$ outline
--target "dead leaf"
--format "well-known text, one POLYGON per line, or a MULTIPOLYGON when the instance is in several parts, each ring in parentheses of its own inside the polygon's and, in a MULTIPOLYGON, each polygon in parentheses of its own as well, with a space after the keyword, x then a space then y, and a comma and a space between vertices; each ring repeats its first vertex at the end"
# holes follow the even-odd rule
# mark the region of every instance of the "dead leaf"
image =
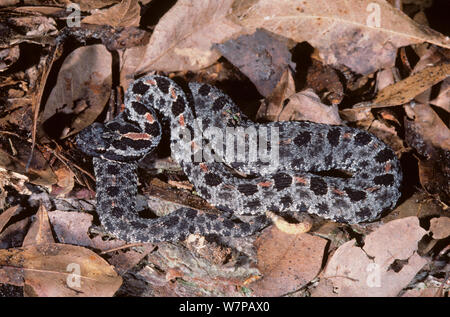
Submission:
POLYGON ((98 44, 79 48, 75 50, 67 56, 59 72, 56 85, 51 92, 39 121, 43 124, 42 128, 56 138, 63 138, 75 134, 92 123, 102 111, 108 100, 110 95, 112 82, 111 67, 112 59, 111 55, 103 45, 98 44), (65 123, 71 128, 70 132, 62 133, 68 127, 60 126, 65 123))
POLYGON ((2 283, 7 283, 13 278, 16 282, 20 280, 26 295, 33 296, 113 296, 123 281, 106 261, 90 250, 77 246, 52 243, 48 244, 34 245, 19 248, 0 250, 0 277, 8 276, 7 280, 1 280, 2 283))
POLYGON ((37 149, 34 152, 27 172, 26 167, 27 163, 30 157, 31 147, 30 143, 14 135, 4 135, 6 137, 0 136, 0 166, 8 170, 13 171, 28 177, 30 182, 35 184, 47 186, 55 184, 57 179, 43 153, 37 149))
POLYGON ((221 44, 214 45, 222 54, 228 60, 250 79, 257 89, 259 93, 265 97, 269 96, 273 91, 283 74, 288 68, 295 69, 295 64, 291 60, 291 54, 288 47, 288 40, 261 29, 257 29, 252 35, 242 35, 238 38, 229 40, 221 44))
POLYGON ((450 113, 450 78, 446 78, 442 83, 439 94, 438 95, 435 99, 431 100, 430 103, 439 107, 450 113))
MULTIPOLYGON (((86 213, 78 213, 55 210, 48 213, 52 226, 59 241, 67 244, 71 244, 83 246, 103 251, 122 247, 126 245, 125 241, 115 239, 113 240, 107 239, 105 240, 103 236, 99 235, 92 237, 88 234, 89 227, 92 227, 93 216, 86 213)), ((121 275, 136 265, 140 261, 150 252, 154 249, 153 244, 142 244, 139 251, 128 248, 110 253, 108 260, 121 275)))
POLYGON ((270 229, 263 232, 256 242, 257 250, 258 267, 263 275, 263 278, 250 285, 257 296, 280 296, 298 289, 310 281, 319 273, 321 266, 327 240, 305 233, 293 235, 282 232, 275 227, 271 227, 270 229))
POLYGON ((0 232, 1 232, 7 223, 8 223, 12 216, 14 216, 18 210, 19 206, 20 205, 16 205, 16 206, 11 207, 4 211, 0 214, 0 232))
POLYGON ((65 166, 63 165, 54 171, 54 172, 58 179, 57 184, 52 189, 52 194, 57 196, 58 197, 62 197, 70 192, 73 188, 75 184, 74 177, 75 176, 73 172, 65 166))
POLYGON ((53 238, 52 230, 50 224, 47 211, 44 205, 41 205, 36 215, 35 219, 27 233, 24 239, 22 246, 26 246, 30 245, 39 244, 53 243, 55 242, 53 238))
POLYGON ((266 99, 258 110, 256 117, 259 121, 261 119, 272 121, 279 121, 279 115, 283 108, 283 103, 288 97, 296 93, 295 87, 295 83, 291 71, 287 68, 282 75, 281 79, 273 90, 270 96, 266 99))
POLYGON ((312 89, 306 89, 289 97, 287 103, 279 114, 279 121, 300 120, 305 120, 319 123, 323 123, 335 125, 341 125, 342 121, 339 116, 337 105, 333 105, 329 106, 322 103, 319 98, 312 89))
POLYGON ((23 240, 28 229, 31 223, 31 217, 26 217, 26 218, 16 222, 6 227, 0 234, 0 249, 2 249, 22 246, 23 240))
POLYGON ((410 101, 415 97, 437 83, 441 81, 450 75, 450 64, 439 64, 441 65, 431 66, 426 68, 404 79, 379 91, 373 103, 378 107, 392 106, 404 104, 410 101))
POLYGON ((0 49, 0 72, 2 72, 9 68, 12 65, 19 59, 20 53, 19 45, 15 45, 10 48, 0 49))
POLYGON ((139 26, 140 16, 140 8, 139 4, 137 0, 122 0, 121 2, 109 8, 99 11, 95 12, 91 15, 81 20, 81 23, 95 24, 102 25, 104 24, 113 26, 114 27, 120 27, 139 26))
POLYGON ((331 104, 336 105, 340 104, 344 96, 342 84, 338 75, 336 71, 331 66, 325 65, 313 58, 311 60, 312 64, 308 67, 307 72, 306 83, 306 87, 311 88, 319 95, 322 101, 328 101, 327 104, 331 104))
POLYGON ((444 239, 449 236, 450 236, 450 218, 448 217, 440 217, 438 218, 434 218, 430 220, 430 230, 433 234, 433 238, 436 239, 444 239))
POLYGON ((248 1, 249 5, 236 4, 232 15, 251 32, 258 28, 264 28, 272 32, 292 39, 298 42, 306 41, 319 50, 322 58, 326 64, 342 64, 361 74, 369 74, 381 68, 387 68, 394 65, 397 48, 416 43, 427 42, 450 49, 450 40, 441 34, 410 19, 407 15, 396 9, 383 0, 362 0, 357 2, 349 0, 338 0, 332 1, 320 0, 308 1, 286 0, 280 1, 262 0, 256 1, 248 1))
POLYGON ((200 0, 196 1, 186 0, 180 0, 162 17, 156 26, 148 45, 143 48, 132 48, 127 50, 123 57, 124 68, 128 69, 127 73, 145 73, 156 70, 165 71, 197 70, 213 64, 220 56, 218 52, 212 50, 212 43, 222 43, 225 39, 230 37, 242 28, 226 19, 227 14, 233 0, 218 1, 214 0, 200 0), (136 63, 136 55, 140 61, 140 65, 128 65, 129 62, 136 63))
POLYGON ((327 283, 333 287, 335 293, 326 293, 325 288, 320 288, 312 295, 320 296, 396 296, 413 278, 420 269, 426 264, 427 260, 417 255, 418 242, 427 232, 420 227, 418 217, 408 217, 389 222, 365 237, 363 248, 355 246, 355 240, 348 241, 338 248, 328 263, 320 283, 327 283))
MULTIPOLYGON (((415 133, 419 134, 424 141, 438 148, 449 151, 450 149, 450 130, 446 125, 430 106, 425 104, 412 103, 405 106, 405 110, 408 116, 414 120, 409 128, 415 131, 415 133)), ((408 142, 408 136, 406 136, 406 140, 410 145, 414 147, 413 142, 408 142)))

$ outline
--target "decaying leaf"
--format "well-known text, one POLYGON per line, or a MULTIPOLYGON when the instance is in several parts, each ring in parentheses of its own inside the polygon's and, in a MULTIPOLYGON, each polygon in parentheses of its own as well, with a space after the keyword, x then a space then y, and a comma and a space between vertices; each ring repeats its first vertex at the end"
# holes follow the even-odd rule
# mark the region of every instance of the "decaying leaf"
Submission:
POLYGON ((339 116, 337 105, 328 106, 322 103, 317 95, 312 89, 307 89, 291 96, 287 99, 288 101, 280 113, 279 118, 286 121, 289 120, 305 120, 320 123, 324 123, 334 125, 339 125, 343 123, 339 116))
POLYGON ((436 239, 444 239, 449 236, 450 236, 450 218, 448 217, 440 217, 438 218, 434 218, 430 220, 430 230, 433 234, 433 238, 436 239))
POLYGON ((85 18, 80 22, 84 23, 95 24, 104 25, 102 24, 110 25, 116 27, 120 26, 124 27, 133 26, 139 26, 140 16, 140 7, 137 0, 122 0, 121 2, 111 7, 97 12, 85 18))
POLYGON ((450 78, 446 78, 442 83, 439 94, 438 95, 435 99, 431 100, 430 103, 439 107, 450 113, 450 78))
POLYGON ((381 107, 405 104, 421 93, 425 91, 435 84, 450 76, 450 64, 439 64, 441 65, 431 66, 426 68, 400 81, 381 90, 374 101, 374 103, 377 107, 381 107))
POLYGON ((212 49, 212 43, 222 43, 225 39, 230 37, 242 28, 225 18, 233 0, 218 1, 214 0, 202 0, 196 1, 180 0, 162 17, 156 26, 149 43, 145 48, 136 48, 128 49, 123 58, 125 68, 130 69, 135 68, 134 73, 144 73, 155 70, 165 71, 192 70, 197 70, 210 65, 220 57, 219 53, 212 49), (139 56, 140 65, 127 65, 128 62, 137 62, 135 56, 139 56))
POLYGON ((300 288, 310 281, 319 273, 321 266, 327 240, 306 233, 296 234, 288 234, 281 231, 274 227, 271 227, 257 240, 256 245, 258 249, 258 267, 263 275, 263 278, 250 285, 257 296, 279 296, 291 292, 300 288))
POLYGON ((296 93, 295 87, 295 83, 293 78, 292 73, 289 69, 286 69, 282 75, 279 81, 269 97, 266 99, 258 110, 256 117, 258 119, 273 121, 279 121, 279 115, 283 108, 283 103, 288 97, 296 93))
POLYGON ((7 223, 8 223, 12 216, 14 216, 19 209, 18 210, 19 206, 17 205, 12 207, 11 207, 4 211, 0 214, 0 232, 1 232, 7 223))
POLYGON ((50 166, 47 159, 42 152, 36 149, 33 153, 32 159, 31 159, 28 170, 26 170, 26 166, 30 157, 31 147, 30 143, 14 135, 0 135, 0 166, 4 167, 5 169, 19 173, 28 177, 30 182, 41 185, 52 185, 56 183, 57 179, 50 166))
POLYGON ((17 284, 20 280, 25 292, 28 296, 112 296, 120 286, 123 281, 106 261, 90 250, 77 246, 53 243, 48 244, 30 245, 22 248, 6 249, 0 250, 0 283, 10 283, 12 279, 17 284))
POLYGON ((426 231, 419 226, 419 221, 417 217, 408 217, 389 222, 365 237, 363 247, 355 246, 355 240, 348 241, 338 248, 329 261, 326 267, 321 284, 313 295, 320 296, 396 296, 412 279, 421 268, 427 263, 426 259, 421 257, 416 253, 419 240, 425 235, 426 231), (324 286, 324 284, 332 287, 334 293, 324 286))
POLYGON ((271 94, 284 73, 288 68, 295 69, 295 64, 291 60, 291 53, 289 52, 287 40, 274 35, 267 31, 257 28, 256 32, 250 35, 242 35, 238 38, 229 40, 222 44, 218 44, 214 45, 222 54, 226 58, 252 81, 261 95, 266 97, 271 94))
POLYGON ((449 151, 450 149, 450 130, 437 114, 434 111, 429 105, 423 104, 412 103, 404 107, 405 111, 410 118, 414 119, 412 128, 422 137, 424 141, 437 147, 449 151))
POLYGON ((52 230, 50 224, 47 211, 44 205, 41 205, 36 215, 35 219, 27 233, 25 237, 22 245, 25 246, 37 244, 42 244, 53 243, 55 242, 53 238, 52 230))
POLYGON ((76 49, 66 57, 58 75, 56 86, 52 90, 45 106, 45 109, 39 120, 43 123, 43 129, 53 134, 55 138, 73 135, 92 123, 101 112, 109 99, 112 84, 111 69, 112 58, 110 54, 103 45, 97 44, 76 49), (70 128, 70 132, 64 132, 68 127, 61 127, 61 121, 69 123, 72 121, 70 128))
POLYGON ((397 48, 415 43, 428 42, 450 49, 450 40, 441 34, 415 22, 406 15, 383 0, 362 0, 356 2, 352 0, 337 0, 333 1, 319 0, 306 0, 300 2, 296 0, 283 0, 274 2, 270 0, 247 1, 249 7, 237 2, 232 14, 241 24, 251 30, 258 28, 264 28, 272 32, 300 42, 306 41, 319 50, 324 63, 333 65, 342 64, 361 74, 369 74, 381 68, 387 68, 394 65, 397 48))

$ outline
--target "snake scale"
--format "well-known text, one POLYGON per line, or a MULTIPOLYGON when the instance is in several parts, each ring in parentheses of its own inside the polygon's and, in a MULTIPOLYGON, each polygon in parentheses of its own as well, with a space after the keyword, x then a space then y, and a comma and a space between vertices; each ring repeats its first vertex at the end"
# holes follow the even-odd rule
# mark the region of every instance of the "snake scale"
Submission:
MULTIPOLYGON (((186 238, 190 234, 230 236, 246 236, 254 233, 266 224, 265 210, 282 214, 289 211, 310 213, 339 222, 356 223, 374 220, 380 216, 382 212, 393 208, 400 196, 399 189, 402 177, 399 161, 394 153, 388 146, 373 135, 363 130, 342 126, 337 126, 308 122, 288 122, 254 123, 244 115, 228 96, 213 86, 200 83, 190 83, 189 100, 175 81, 163 76, 153 75, 138 79, 131 84, 126 93, 124 110, 116 117, 105 124, 95 123, 80 132, 76 140, 77 146, 85 153, 92 156, 96 180, 97 211, 101 222, 107 231, 124 240, 135 242, 175 241, 186 238), (163 217, 149 219, 140 217, 135 210, 137 191, 137 163, 157 146, 163 133, 169 133, 170 138, 171 155, 179 164, 198 194, 226 214, 254 215, 253 220, 249 222, 187 208, 181 208, 163 217), (237 160, 226 154, 218 138, 207 132, 209 127, 214 127, 213 132, 244 131, 267 132, 265 140, 276 140, 267 147, 267 152, 277 150, 276 161, 259 158, 252 160, 237 160), (334 176, 333 171, 344 171, 345 175, 334 176), (195 159, 203 155, 203 160, 195 159)), ((249 133, 244 134, 245 151, 251 149, 249 133)), ((238 153, 237 142, 230 146, 238 153)))

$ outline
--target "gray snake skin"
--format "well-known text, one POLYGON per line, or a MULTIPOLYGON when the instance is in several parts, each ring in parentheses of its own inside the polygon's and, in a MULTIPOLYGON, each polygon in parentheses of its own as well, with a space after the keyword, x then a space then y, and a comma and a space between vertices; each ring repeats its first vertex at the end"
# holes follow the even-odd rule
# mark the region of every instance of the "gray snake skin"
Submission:
POLYGON ((191 232, 203 235, 244 236, 253 234, 266 224, 265 211, 281 213, 290 211, 311 213, 339 222, 352 223, 371 221, 379 217, 381 213, 394 207, 400 196, 399 189, 402 177, 399 161, 392 150, 375 136, 365 131, 349 127, 328 125, 309 122, 274 122, 263 124, 254 123, 242 114, 230 98, 218 89, 207 84, 189 83, 193 101, 189 103, 182 89, 174 82, 166 77, 154 75, 137 79, 128 89, 125 96, 125 109, 113 120, 103 124, 95 123, 79 133, 76 141, 79 148, 92 157, 97 183, 97 212, 105 229, 123 240, 138 242, 174 241, 186 238, 191 232), (248 223, 188 208, 181 208, 164 217, 149 219, 139 217, 135 210, 135 200, 137 193, 137 162, 157 146, 164 130, 170 130, 170 143, 172 156, 179 164, 199 195, 222 211, 239 215, 255 215, 254 219, 248 223), (253 149, 249 140, 256 134, 263 140, 271 140, 266 152, 276 152, 277 156, 239 160, 227 154, 220 137, 214 137, 214 133, 228 137, 230 131, 242 131, 241 138, 245 148, 237 148, 238 140, 230 146, 237 155, 243 149, 248 153, 253 149), (333 175, 333 171, 344 171, 346 177, 333 175))

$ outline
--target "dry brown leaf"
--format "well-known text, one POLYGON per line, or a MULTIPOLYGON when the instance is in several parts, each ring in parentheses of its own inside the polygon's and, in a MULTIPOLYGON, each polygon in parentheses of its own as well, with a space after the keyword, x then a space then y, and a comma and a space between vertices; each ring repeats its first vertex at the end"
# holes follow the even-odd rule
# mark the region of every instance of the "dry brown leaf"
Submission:
POLYGON ((273 90, 271 94, 258 110, 256 117, 258 119, 262 119, 272 121, 279 121, 279 115, 283 108, 283 103, 288 97, 296 93, 295 87, 295 83, 291 71, 287 68, 282 75, 279 82, 273 90))
POLYGON ((341 125, 342 121, 339 116, 337 105, 328 106, 322 103, 317 95, 312 89, 307 89, 293 95, 288 98, 288 102, 284 107, 279 116, 283 121, 294 120, 303 120, 334 125, 341 125))
POLYGON ((3 249, 22 246, 23 240, 28 229, 32 222, 31 217, 27 217, 8 226, 0 233, 0 249, 3 249))
POLYGON ((296 65, 291 61, 292 57, 288 45, 288 40, 261 29, 257 29, 256 32, 250 35, 242 35, 235 39, 228 40, 222 44, 213 45, 222 53, 222 55, 250 79, 260 94, 265 97, 271 95, 281 78, 284 72, 290 69, 295 69, 296 65))
POLYGON ((0 50, 0 72, 2 72, 9 68, 12 65, 19 59, 20 53, 19 45, 16 45, 9 48, 1 49, 0 50))
POLYGON ((365 237, 363 248, 355 246, 355 240, 348 241, 338 248, 327 264, 321 284, 332 285, 334 292, 327 293, 324 288, 319 287, 313 296, 396 296, 413 278, 420 269, 426 264, 427 260, 417 254, 418 242, 427 232, 420 227, 418 217, 408 217, 389 222, 365 237), (399 270, 394 264, 403 262, 399 270))
POLYGON ((3 230, 4 226, 8 223, 11 218, 11 217, 15 215, 18 209, 19 205, 17 205, 12 207, 11 207, 4 211, 0 214, 0 232, 3 230))
POLYGON ((54 172, 58 179, 57 184, 57 189, 53 188, 52 189, 52 194, 62 197, 66 194, 70 192, 73 188, 75 184, 74 176, 75 176, 73 172, 65 166, 60 166, 59 168, 54 171, 54 172))
POLYGON ((103 45, 98 44, 79 48, 75 50, 66 57, 58 75, 56 86, 52 90, 45 106, 45 109, 40 118, 44 130, 60 134, 53 137, 66 137, 75 134, 93 122, 101 112, 109 99, 112 83, 111 70, 112 56, 103 45), (65 130, 55 132, 55 127, 61 126, 61 121, 70 123, 70 119, 74 120, 72 121, 70 133, 65 130))
POLYGON ((436 239, 444 239, 449 236, 450 236, 450 218, 448 217, 440 217, 438 218, 434 218, 430 220, 430 230, 433 234, 433 238, 436 239))
POLYGON ((442 83, 439 94, 438 95, 435 99, 431 100, 430 103, 441 108, 450 113, 450 78, 446 78, 442 83))
POLYGON ((314 58, 311 58, 311 64, 307 70, 306 83, 305 88, 312 88, 319 96, 321 100, 328 104, 340 104, 344 96, 343 90, 343 86, 338 75, 336 70, 329 66, 325 65, 318 61, 314 58))
POLYGON ((441 65, 431 66, 426 68, 404 79, 379 91, 375 100, 374 103, 378 107, 392 106, 404 104, 410 101, 415 97, 437 83, 441 81, 450 75, 450 64, 439 64, 441 65))
MULTIPOLYGON (((56 235, 59 241, 67 244, 71 244, 83 246, 104 251, 122 247, 127 244, 125 241, 113 239, 104 240, 101 235, 97 235, 92 238, 88 233, 88 229, 92 226, 93 216, 86 213, 77 213, 56 210, 49 212, 49 217, 56 235)), ((142 244, 140 252, 128 248, 118 252, 111 253, 107 261, 113 265, 118 272, 122 274, 133 267, 149 253, 153 250, 154 246, 150 243, 142 244)))
POLYGON ((425 142, 434 145, 435 147, 450 151, 450 130, 437 114, 434 111, 429 105, 423 104, 412 103, 405 106, 405 110, 408 116, 409 117, 414 119, 412 128, 418 133, 425 142))
POLYGON ((321 266, 327 240, 305 233, 293 235, 282 232, 274 227, 272 227, 263 233, 256 243, 258 250, 258 267, 263 275, 263 278, 250 285, 257 296, 280 296, 298 289, 313 279, 319 273, 321 266))
POLYGON ((35 184, 47 186, 55 184, 57 180, 56 176, 49 165, 47 160, 41 152, 37 149, 33 152, 33 156, 27 172, 26 167, 27 163, 30 157, 31 145, 30 143, 13 135, 8 135, 8 146, 3 147, 4 143, 0 144, 0 166, 10 171, 13 171, 28 177, 30 182, 35 184))
POLYGON ((81 23, 104 25, 104 24, 109 25, 115 27, 120 27, 139 26, 140 16, 140 8, 139 4, 137 0, 122 0, 121 2, 109 8, 99 11, 95 12, 91 15, 81 20, 81 23))
MULTIPOLYGON (((75 2, 79 5, 81 10, 84 11, 88 11, 92 10, 99 9, 113 5, 120 2, 120 0, 78 0, 75 2)), ((68 5, 74 2, 75 1, 69 0, 61 0, 58 2, 65 3, 68 5)))
POLYGON ((213 43, 220 43, 242 29, 225 18, 233 0, 218 1, 214 0, 200 0, 196 1, 186 0, 180 0, 162 17, 156 26, 148 45, 143 48, 131 48, 126 51, 123 58, 124 66, 131 73, 144 73, 155 70, 164 71, 198 70, 210 65, 219 58, 220 54, 212 49, 213 43), (136 55, 140 61, 140 65, 127 65, 128 62, 137 62, 136 55))
POLYGON ((345 65, 357 73, 366 74, 371 73, 381 68, 387 68, 394 65, 397 48, 415 43, 428 42, 450 49, 450 40, 441 34, 415 22, 402 12, 394 8, 383 0, 336 0, 332 1, 320 0, 306 0, 300 2, 296 0, 282 0, 278 1, 266 0, 250 0, 244 4, 240 2, 236 3, 232 14, 242 25, 248 28, 250 33, 257 28, 264 28, 272 32, 292 39, 298 42, 306 41, 319 50, 321 56, 325 63, 334 65, 341 64, 345 65))
POLYGON ((41 204, 40 208, 39 208, 34 221, 31 226, 26 235, 23 242, 22 246, 26 246, 36 244, 40 244, 53 243, 55 242, 53 238, 52 230, 50 224, 47 211, 44 205, 41 204))
POLYGON ((0 278, 7 276, 8 279, 0 281, 8 284, 10 280, 21 281, 26 295, 31 296, 113 296, 123 281, 106 261, 90 250, 77 246, 51 243, 49 244, 32 245, 20 248, 0 250, 0 278))

